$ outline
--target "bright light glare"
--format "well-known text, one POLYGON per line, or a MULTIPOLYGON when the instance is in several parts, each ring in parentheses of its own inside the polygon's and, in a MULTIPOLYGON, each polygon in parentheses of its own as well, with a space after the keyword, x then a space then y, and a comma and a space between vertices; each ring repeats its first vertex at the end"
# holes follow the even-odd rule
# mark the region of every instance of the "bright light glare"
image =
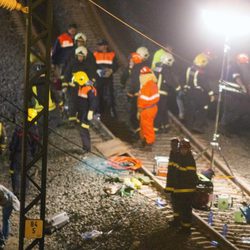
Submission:
POLYGON ((206 25, 213 30, 227 36, 233 36, 244 35, 250 32, 250 17, 248 16, 244 16, 236 13, 232 11, 217 11, 203 10, 202 15, 203 19, 206 25))

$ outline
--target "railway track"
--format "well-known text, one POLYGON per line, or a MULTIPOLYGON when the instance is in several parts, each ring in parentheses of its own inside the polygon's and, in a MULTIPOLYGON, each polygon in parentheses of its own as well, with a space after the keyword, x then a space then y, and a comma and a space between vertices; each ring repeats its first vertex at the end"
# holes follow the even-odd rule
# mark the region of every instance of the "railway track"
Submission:
MULTIPOLYGON (((204 249, 218 248, 225 249, 250 249, 250 244, 242 238, 250 238, 250 226, 246 224, 235 224, 233 218, 234 208, 239 207, 243 201, 250 202, 248 187, 232 178, 227 178, 230 174, 220 160, 216 158, 216 165, 214 183, 214 196, 224 194, 230 195, 233 199, 233 208, 222 212, 213 205, 210 211, 204 211, 194 210, 194 226, 192 230, 191 240, 204 249), (227 223, 228 231, 226 237, 222 236, 223 226, 227 223), (208 218, 212 211, 213 215, 212 225, 208 225, 208 218), (214 245, 210 244, 213 240, 214 245)), ((178 135, 187 137, 191 140, 195 152, 198 154, 205 148, 204 142, 200 142, 200 139, 194 136, 188 131, 171 115, 172 127, 169 133, 158 136, 152 152, 145 154, 145 152, 131 144, 127 154, 139 158, 143 163, 143 171, 154 180, 154 187, 143 186, 140 192, 154 203, 156 199, 160 197, 164 200, 165 198, 162 192, 165 186, 165 178, 157 177, 152 174, 153 168, 155 161, 154 159, 155 155, 167 156, 169 151, 169 141, 172 136, 178 135)), ((73 16, 75 22, 88 34, 90 48, 93 48, 96 40, 100 38, 100 30, 94 22, 93 15, 91 15, 90 7, 87 3, 82 1, 79 8, 75 8, 73 4, 65 0, 60 2, 64 9, 68 9, 69 13, 73 13, 73 8, 75 11, 73 16)), ((107 127, 101 123, 97 124, 91 131, 91 139, 93 144, 100 143, 114 139, 113 133, 117 136, 124 138, 126 127, 121 123, 113 122, 106 123, 107 127)), ((127 113, 124 107, 126 107, 124 92, 121 88, 119 82, 119 71, 115 77, 115 86, 116 90, 122 98, 118 105, 118 111, 122 117, 122 121, 126 120, 127 113)), ((205 154, 197 160, 198 172, 209 166, 211 155, 205 154)), ((164 207, 160 208, 163 214, 166 218, 170 218, 172 214, 169 204, 164 207)), ((23 35, 23 29, 19 27, 18 32, 23 35)), ((15 16, 16 23, 20 25, 19 19, 15 16)), ((113 40, 109 35, 108 40, 113 40)))

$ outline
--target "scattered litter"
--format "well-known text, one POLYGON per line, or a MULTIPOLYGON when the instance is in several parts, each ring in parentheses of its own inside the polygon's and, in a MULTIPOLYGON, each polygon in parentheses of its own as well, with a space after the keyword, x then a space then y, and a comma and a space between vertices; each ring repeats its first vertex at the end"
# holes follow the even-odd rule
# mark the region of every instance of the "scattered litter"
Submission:
POLYGON ((242 237, 242 243, 250 244, 250 237, 242 237))
POLYGON ((88 240, 93 239, 93 240, 102 235, 103 235, 103 232, 102 231, 94 230, 93 231, 82 233, 81 236, 84 240, 88 240))
POLYGON ((55 231, 58 230, 64 226, 69 223, 69 217, 66 212, 63 212, 59 214, 52 217, 48 219, 46 219, 45 224, 45 233, 47 234, 51 234, 55 231))
POLYGON ((147 176, 143 175, 135 175, 135 179, 136 177, 140 182, 141 180, 141 183, 145 185, 149 185, 151 183, 151 179, 147 176))
POLYGON ((113 195, 115 194, 121 189, 122 185, 117 183, 113 183, 115 184, 110 184, 105 186, 103 189, 106 194, 113 195))
POLYGON ((211 245, 214 246, 218 246, 220 244, 216 241, 211 241, 211 245))
POLYGON ((134 189, 125 185, 124 184, 120 190, 119 189, 120 194, 122 197, 127 196, 132 197, 134 193, 134 189))
POLYGON ((160 198, 157 198, 156 201, 156 205, 162 208, 166 206, 167 205, 166 201, 160 198))

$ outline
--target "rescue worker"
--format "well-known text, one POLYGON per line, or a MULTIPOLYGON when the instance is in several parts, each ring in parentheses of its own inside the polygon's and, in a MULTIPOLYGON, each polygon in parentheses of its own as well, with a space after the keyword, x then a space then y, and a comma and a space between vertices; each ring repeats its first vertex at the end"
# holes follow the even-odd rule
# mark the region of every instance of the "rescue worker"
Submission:
POLYGON ((64 89, 66 87, 65 91, 67 91, 68 107, 68 120, 71 122, 75 122, 77 119, 76 115, 77 111, 77 107, 78 103, 77 104, 78 88, 79 86, 72 81, 73 76, 78 72, 82 72, 81 71, 86 73, 90 79, 95 79, 96 75, 95 68, 93 68, 93 65, 86 60, 88 53, 87 48, 83 46, 81 46, 75 49, 75 58, 68 65, 66 71, 65 69, 64 81, 63 86, 64 84, 64 89))
POLYGON ((123 87, 125 87, 126 84, 131 74, 132 68, 133 70, 134 65, 138 64, 142 62, 142 58, 138 53, 134 52, 130 53, 128 60, 128 65, 125 69, 121 77, 121 80, 120 80, 123 87))
POLYGON ((113 75, 116 71, 118 69, 118 65, 115 52, 110 50, 108 44, 107 40, 101 39, 97 44, 98 48, 94 53, 96 63, 97 71, 96 87, 98 95, 98 113, 104 113, 107 111, 109 115, 113 118, 117 117, 115 106, 114 90, 113 81, 113 75))
POLYGON ((77 121, 79 124, 79 129, 83 147, 83 151, 84 150, 88 152, 91 150, 90 134, 89 131, 90 126, 90 122, 93 118, 94 112, 96 111, 97 103, 97 95, 95 87, 93 86, 93 82, 90 81, 86 73, 82 71, 79 71, 75 73, 73 78, 73 82, 78 84, 79 85, 78 89, 77 106, 77 121))
POLYGON ((207 112, 209 105, 209 103, 214 101, 214 93, 211 89, 205 71, 205 69, 208 63, 208 59, 206 55, 202 53, 197 55, 194 60, 193 66, 187 68, 186 73, 186 77, 184 89, 185 93, 184 99, 185 109, 185 121, 188 128, 195 132, 200 133, 204 133, 204 129, 206 125, 207 117, 207 112))
POLYGON ((176 96, 176 90, 179 90, 180 88, 174 75, 172 68, 174 62, 174 58, 172 54, 165 52, 166 53, 162 55, 160 62, 155 64, 154 72, 157 78, 157 83, 159 91, 160 96, 160 100, 158 104, 158 110, 157 115, 155 121, 155 131, 160 133, 163 132, 168 132, 169 127, 168 114, 169 107, 170 103, 169 102, 173 103, 174 102, 177 109, 176 96))
POLYGON ((140 74, 140 70, 145 66, 149 66, 150 63, 148 59, 150 55, 148 49, 145 47, 139 47, 136 51, 136 52, 141 58, 141 62, 138 63, 134 65, 131 71, 131 75, 128 87, 128 93, 127 91, 128 100, 130 104, 130 123, 135 136, 136 137, 137 137, 140 130, 138 118, 137 120, 137 101, 138 95, 140 88, 140 80, 139 78, 140 74))
POLYGON ((175 171, 175 175, 173 177, 173 186, 174 184, 173 193, 173 201, 175 210, 176 217, 171 226, 178 226, 178 222, 180 222, 181 229, 180 227, 179 233, 188 235, 191 233, 192 213, 192 203, 196 190, 196 186, 198 178, 196 171, 196 164, 191 151, 191 147, 190 143, 188 139, 182 138, 179 143, 179 153, 177 159, 176 158, 177 163, 175 171))
MULTIPOLYGON (((79 47, 85 47, 87 50, 87 52, 85 60, 89 66, 89 68, 90 66, 95 73, 96 71, 96 65, 94 56, 90 49, 86 46, 87 42, 87 37, 84 33, 80 32, 76 34, 74 38, 75 42, 74 45, 74 50, 72 50, 72 54, 71 54, 70 58, 65 67, 65 69, 69 66, 67 65, 73 62, 71 61, 74 61, 76 57, 75 50, 79 47)), ((64 84, 65 80, 63 80, 62 87, 64 87, 64 84)), ((96 77, 90 80, 95 81, 95 80, 96 77)), ((67 84, 67 82, 65 83, 67 84)), ((67 87, 67 85, 65 86, 67 87)))
POLYGON ((13 211, 13 210, 18 211, 20 210, 20 203, 17 197, 8 189, 4 186, 0 184, 0 205, 2 208, 2 228, 0 231, 0 249, 4 249, 5 245, 6 242, 9 236, 10 230, 10 218, 13 211))
POLYGON ((4 126, 2 122, 0 122, 0 155, 5 151, 7 142, 7 137, 6 132, 4 126))
POLYGON ((179 214, 176 209, 176 205, 173 194, 175 185, 174 182, 176 178, 176 170, 178 162, 179 156, 179 147, 178 149, 179 143, 179 138, 175 137, 171 139, 171 148, 169 156, 168 168, 166 184, 166 188, 165 189, 166 193, 170 195, 170 198, 172 206, 173 211, 173 215, 174 219, 169 222, 169 226, 176 227, 180 226, 180 221, 179 214))
MULTIPOLYGON (((24 129, 17 125, 13 133, 11 141, 9 145, 10 157, 9 156, 10 162, 10 172, 13 192, 18 198, 20 194, 20 184, 21 168, 22 146, 23 130, 24 129)), ((39 137, 37 125, 34 125, 30 127, 28 134, 27 151, 27 156, 29 162, 33 157, 37 150, 39 141, 39 137)), ((35 109, 29 108, 28 111, 28 121, 32 121, 37 115, 37 111, 35 109)), ((28 189, 28 184, 27 187, 28 189)))
MULTIPOLYGON (((35 71, 35 75, 32 79, 33 82, 32 91, 31 107, 35 109, 38 113, 43 109, 45 105, 44 103, 46 95, 47 95, 45 87, 46 82, 45 73, 45 68, 44 64, 40 62, 35 62, 37 63, 34 63, 32 67, 33 67, 35 71)), ((49 101, 48 105, 49 113, 49 126, 53 129, 57 127, 61 124, 61 120, 60 113, 57 107, 61 107, 63 104, 60 97, 55 90, 54 90, 52 85, 50 85, 49 88, 49 98, 48 96, 49 101)), ((41 127, 38 123, 39 132, 40 136, 41 136, 43 132, 41 127)))
POLYGON ((250 102, 250 86, 249 88, 250 77, 249 70, 250 72, 249 59, 247 54, 242 53, 236 56, 236 60, 232 62, 228 65, 226 79, 227 88, 223 91, 224 103, 224 108, 221 122, 222 128, 222 133, 228 135, 234 133, 240 133, 248 130, 250 126, 250 108, 249 110, 250 102), (232 82, 234 84, 233 87, 229 87, 232 82))
POLYGON ((157 109, 157 104, 159 101, 159 96, 157 84, 157 80, 155 76, 150 68, 145 66, 140 71, 140 83, 141 87, 139 91, 137 106, 138 106, 138 113, 140 124, 140 138, 144 147, 150 150, 152 145, 155 141, 154 122, 157 113, 158 107, 157 109))
POLYGON ((153 69, 155 68, 157 63, 161 62, 161 57, 167 53, 170 53, 171 54, 173 50, 171 46, 167 45, 166 44, 166 48, 167 50, 161 48, 159 49, 154 53, 151 67, 153 69))
POLYGON ((60 79, 63 74, 64 67, 70 56, 74 50, 74 37, 77 31, 77 27, 76 24, 70 24, 68 27, 67 32, 65 32, 58 36, 54 44, 52 51, 52 63, 55 67, 55 73, 58 79, 60 79))

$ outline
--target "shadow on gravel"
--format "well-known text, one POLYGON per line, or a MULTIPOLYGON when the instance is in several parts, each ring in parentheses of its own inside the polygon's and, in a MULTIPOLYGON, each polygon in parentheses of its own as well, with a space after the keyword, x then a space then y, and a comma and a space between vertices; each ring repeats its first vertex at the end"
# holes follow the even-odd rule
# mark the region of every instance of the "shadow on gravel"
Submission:
POLYGON ((175 231, 172 231, 172 229, 163 229, 161 230, 156 232, 152 234, 151 234, 144 238, 139 248, 139 250, 198 250, 200 249, 195 243, 191 242, 190 237, 180 236, 182 235, 177 235, 175 231))

